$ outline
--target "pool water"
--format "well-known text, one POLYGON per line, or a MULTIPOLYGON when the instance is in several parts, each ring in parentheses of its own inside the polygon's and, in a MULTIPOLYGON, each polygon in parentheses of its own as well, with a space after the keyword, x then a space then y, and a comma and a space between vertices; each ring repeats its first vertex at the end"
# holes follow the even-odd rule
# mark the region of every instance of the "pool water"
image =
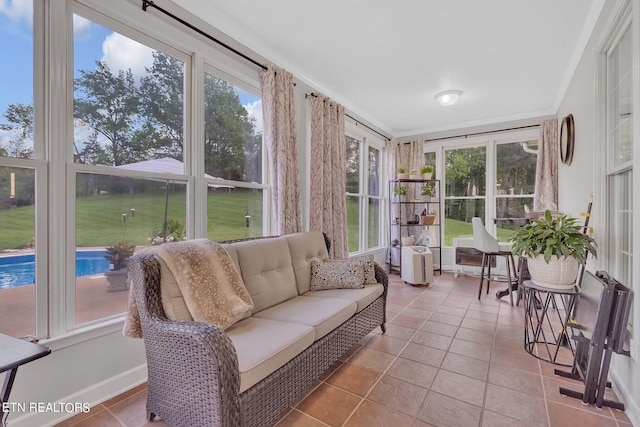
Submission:
MULTIPOLYGON (((23 255, 18 255, 0 256, 0 289, 15 287, 35 283, 35 254, 25 254, 23 255)), ((109 261, 104 258, 106 251, 101 250, 76 251, 76 277, 84 276, 102 273, 109 269, 109 261)))

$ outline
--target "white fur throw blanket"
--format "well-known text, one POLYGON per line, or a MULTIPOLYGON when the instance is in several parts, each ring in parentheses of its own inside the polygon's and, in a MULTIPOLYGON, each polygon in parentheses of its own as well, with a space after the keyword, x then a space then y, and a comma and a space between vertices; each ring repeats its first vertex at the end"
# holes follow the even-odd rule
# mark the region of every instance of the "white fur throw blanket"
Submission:
MULTIPOLYGON (((162 259, 175 278, 186 305, 194 321, 210 323, 225 329, 247 316, 255 306, 232 260, 224 248, 219 244, 205 238, 154 246, 144 249, 141 253, 151 254, 162 259)), ((125 337, 142 338, 139 315, 135 301, 135 297, 131 288, 129 299, 129 307, 123 330, 125 337)))

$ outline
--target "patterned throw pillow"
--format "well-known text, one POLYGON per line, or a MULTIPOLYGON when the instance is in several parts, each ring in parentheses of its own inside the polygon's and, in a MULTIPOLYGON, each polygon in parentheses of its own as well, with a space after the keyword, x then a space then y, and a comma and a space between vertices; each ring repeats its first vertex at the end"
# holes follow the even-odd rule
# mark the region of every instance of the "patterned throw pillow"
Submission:
POLYGON ((364 288, 364 270, 362 261, 338 260, 333 260, 330 262, 325 262, 311 261, 311 280, 310 289, 313 291, 333 289, 356 288, 364 288))
POLYGON ((363 263, 364 275, 364 285, 376 284, 377 282, 375 275, 375 269, 374 265, 375 263, 373 254, 367 255, 350 258, 350 260, 356 261, 360 261, 363 263))

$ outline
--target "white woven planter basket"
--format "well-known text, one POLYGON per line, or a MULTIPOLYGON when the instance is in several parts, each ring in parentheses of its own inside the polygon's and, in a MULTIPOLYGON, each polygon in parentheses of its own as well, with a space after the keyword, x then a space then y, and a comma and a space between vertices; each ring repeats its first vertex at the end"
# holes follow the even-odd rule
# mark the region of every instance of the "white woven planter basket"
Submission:
POLYGON ((563 289, 571 288, 574 286, 578 271, 579 265, 577 261, 571 257, 564 259, 559 259, 554 255, 547 264, 542 256, 537 257, 528 259, 528 268, 531 276, 531 280, 538 285, 552 288, 563 289))

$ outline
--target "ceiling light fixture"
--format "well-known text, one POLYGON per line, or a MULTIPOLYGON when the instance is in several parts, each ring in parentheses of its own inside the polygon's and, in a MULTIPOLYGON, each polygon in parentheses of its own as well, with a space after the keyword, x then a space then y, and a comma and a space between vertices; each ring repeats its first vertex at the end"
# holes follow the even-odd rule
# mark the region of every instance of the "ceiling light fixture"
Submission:
POLYGON ((434 98, 443 106, 450 106, 454 105, 462 94, 462 91, 456 90, 449 90, 438 93, 434 98))

